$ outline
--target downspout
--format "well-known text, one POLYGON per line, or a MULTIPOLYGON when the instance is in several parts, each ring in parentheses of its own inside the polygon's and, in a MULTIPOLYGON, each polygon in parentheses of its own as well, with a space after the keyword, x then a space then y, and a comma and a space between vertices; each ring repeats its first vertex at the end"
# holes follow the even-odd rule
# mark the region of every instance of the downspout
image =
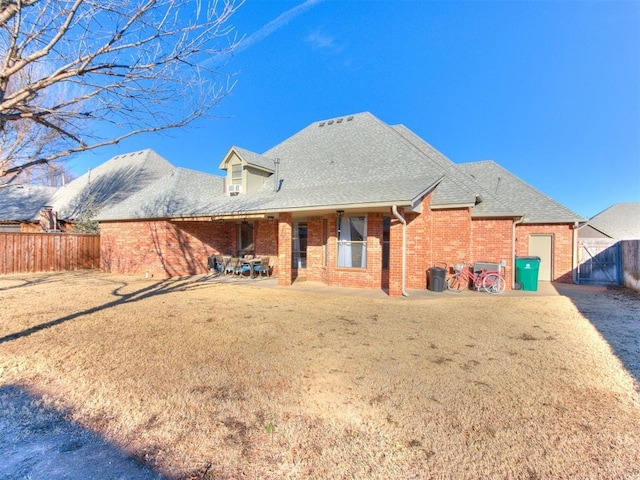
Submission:
POLYGON ((516 226, 524 221, 525 217, 524 218, 524 214, 521 218, 513 223, 512 247, 512 261, 511 263, 512 267, 511 280, 512 290, 515 286, 516 280, 516 267, 515 263, 516 259, 516 226))
POLYGON ((405 289, 406 267, 406 231, 407 225, 406 221, 399 213, 396 205, 392 205, 392 211, 393 215, 402 223, 402 258, 401 291, 403 296, 407 297, 409 296, 405 289))

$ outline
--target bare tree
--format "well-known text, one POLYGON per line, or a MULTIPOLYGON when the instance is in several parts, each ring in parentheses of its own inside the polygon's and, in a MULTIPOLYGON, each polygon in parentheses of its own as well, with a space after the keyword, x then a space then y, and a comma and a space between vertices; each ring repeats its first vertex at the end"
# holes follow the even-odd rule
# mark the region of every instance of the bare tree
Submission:
POLYGON ((76 153, 116 143, 133 135, 184 126, 208 113, 232 88, 231 76, 219 71, 225 59, 239 43, 227 21, 244 0, 21 0, 0 0, 0 183, 10 183, 18 174, 37 165, 47 164, 76 153))

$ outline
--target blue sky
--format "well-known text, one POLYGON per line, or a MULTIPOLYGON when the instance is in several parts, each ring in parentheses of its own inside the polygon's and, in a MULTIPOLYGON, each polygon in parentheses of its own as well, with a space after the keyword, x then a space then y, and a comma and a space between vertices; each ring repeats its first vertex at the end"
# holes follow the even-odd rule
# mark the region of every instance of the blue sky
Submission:
POLYGON ((223 68, 237 73, 235 89, 212 114, 221 118, 203 120, 183 130, 137 137, 108 148, 76 157, 70 164, 77 176, 118 154, 151 147, 176 166, 215 173, 223 156, 233 144, 260 154, 315 121, 367 111, 389 124, 404 124, 456 163, 491 159, 581 216, 590 217, 617 202, 640 201, 640 1, 350 1, 328 0, 289 1, 247 0, 231 21, 245 41, 223 68))

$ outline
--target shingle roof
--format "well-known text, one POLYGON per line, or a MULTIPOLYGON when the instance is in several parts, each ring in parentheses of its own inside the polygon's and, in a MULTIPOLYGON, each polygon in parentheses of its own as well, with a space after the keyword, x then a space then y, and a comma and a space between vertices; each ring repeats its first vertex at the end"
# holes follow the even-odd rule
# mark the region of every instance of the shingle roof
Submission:
MULTIPOLYGON (((260 168, 263 170, 273 173, 274 171, 274 164, 272 160, 254 152, 235 146, 231 148, 231 151, 236 151, 238 154, 248 165, 260 168)), ((222 164, 221 164, 219 168, 222 168, 222 164)))
POLYGON ((58 213, 58 219, 73 219, 79 214, 84 203, 91 200, 100 209, 112 207, 153 182, 173 171, 174 167, 166 160, 150 149, 116 156, 92 170, 74 180, 58 190, 51 200, 51 204, 58 213))
POLYGON ((142 218, 213 216, 289 211, 412 205, 429 191, 433 191, 432 208, 468 206, 474 217, 525 217, 525 222, 574 222, 582 219, 491 161, 457 165, 403 125, 389 126, 367 112, 339 118, 315 122, 261 155, 235 146, 231 148, 248 164, 273 172, 275 159, 279 162, 279 190, 274 192, 274 181, 266 181, 260 190, 236 196, 228 196, 222 192, 223 178, 182 169, 172 170, 170 176, 163 168, 138 192, 129 192, 126 200, 109 205, 98 217, 102 220, 142 218), (496 179, 501 179, 497 190, 496 179))
POLYGON ((431 202, 432 208, 445 208, 454 205, 466 205, 473 206, 472 217, 501 216, 520 216, 518 212, 506 205, 484 188, 484 186, 468 175, 449 159, 425 141, 403 125, 398 125, 393 127, 396 131, 409 141, 417 148, 432 162, 441 167, 445 176, 435 191, 431 202))
MULTIPOLYGON (((394 201, 400 204, 409 204, 430 185, 434 185, 442 179, 444 172, 390 127, 367 112, 337 119, 315 122, 283 142, 264 153, 263 156, 272 159, 279 159, 279 173, 282 183, 279 195, 286 198, 292 208, 302 207, 316 203, 330 205, 394 201)), ((270 189, 270 185, 265 184, 264 189, 270 189)))
POLYGON ((121 219, 141 219, 187 217, 207 215, 211 215, 218 205, 228 199, 223 193, 223 178, 218 176, 181 168, 175 168, 170 174, 158 179, 143 189, 133 194, 123 201, 108 208, 103 209, 97 217, 98 221, 121 219))
POLYGON ((514 175, 493 161, 469 162, 457 166, 482 186, 485 191, 489 192, 513 211, 524 215, 524 223, 568 223, 584 221, 585 219, 576 214, 514 175))
POLYGON ((0 221, 9 222, 35 221, 39 219, 39 213, 44 206, 50 205, 50 201, 57 189, 54 187, 49 187, 24 184, 26 185, 10 185, 0 189, 0 221))
POLYGON ((617 240, 640 240, 640 202, 627 202, 623 203, 618 203, 611 206, 593 217, 589 220, 588 224, 594 228, 617 240))

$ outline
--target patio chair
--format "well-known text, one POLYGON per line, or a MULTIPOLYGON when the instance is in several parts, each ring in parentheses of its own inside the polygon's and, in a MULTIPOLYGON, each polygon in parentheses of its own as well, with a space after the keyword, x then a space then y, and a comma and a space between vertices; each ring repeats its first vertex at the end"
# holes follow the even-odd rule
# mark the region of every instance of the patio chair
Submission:
POLYGON ((237 263, 234 270, 234 273, 239 276, 243 276, 248 273, 249 274, 251 274, 251 268, 250 264, 244 262, 243 259, 237 259, 237 263))
POLYGON ((229 257, 225 265, 224 270, 224 274, 226 275, 231 274, 235 274, 236 268, 239 263, 240 259, 238 258, 233 257, 229 257))
POLYGON ((212 255, 208 257, 207 262, 210 272, 213 272, 217 270, 218 262, 217 264, 218 258, 214 255, 212 255))
POLYGON ((259 275, 257 276, 262 276, 263 274, 267 276, 267 279, 270 275, 270 269, 269 265, 270 257, 266 256, 268 257, 261 257, 261 262, 255 265, 254 266, 254 271, 259 275))
POLYGON ((220 256, 216 256, 216 269, 219 274, 224 274, 225 272, 226 267, 230 259, 230 257, 220 256))

